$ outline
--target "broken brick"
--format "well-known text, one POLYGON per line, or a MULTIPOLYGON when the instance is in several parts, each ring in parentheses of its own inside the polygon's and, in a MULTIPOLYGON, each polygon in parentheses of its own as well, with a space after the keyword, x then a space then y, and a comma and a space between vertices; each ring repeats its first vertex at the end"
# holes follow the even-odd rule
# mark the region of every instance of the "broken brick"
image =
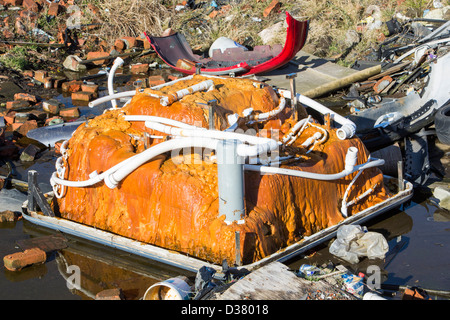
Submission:
POLYGON ((123 51, 126 47, 126 45, 124 41, 120 39, 117 39, 114 44, 114 47, 119 51, 123 51))
POLYGON ((5 39, 11 39, 15 37, 14 33, 13 33, 7 29, 4 29, 3 31, 3 35, 5 39))
POLYGON ((148 79, 148 84, 151 88, 151 86, 155 86, 160 85, 165 83, 165 81, 163 77, 161 76, 150 76, 148 79))
POLYGON ((4 4, 6 5, 10 4, 8 5, 15 6, 21 6, 23 2, 23 0, 3 0, 4 4))
POLYGON ((44 83, 44 78, 48 77, 48 72, 43 70, 38 70, 34 72, 34 79, 39 82, 44 83))
MULTIPOLYGON (((29 120, 27 121, 21 125, 17 128, 18 129, 13 130, 23 136, 27 136, 25 135, 31 130, 39 128, 36 120, 29 120)), ((12 124, 15 125, 16 123, 12 124)))
POLYGON ((49 89, 53 88, 53 80, 55 80, 51 77, 45 77, 43 80, 44 88, 49 89))
POLYGON ((137 64, 131 65, 130 70, 132 74, 147 73, 149 69, 149 64, 143 63, 139 63, 141 64, 137 64))
POLYGON ((20 13, 20 18, 25 19, 27 19, 24 21, 33 21, 37 20, 38 15, 37 14, 37 13, 26 10, 21 10, 20 13))
POLYGON ((13 124, 15 119, 15 116, 16 112, 14 111, 9 111, 5 116, 4 114, 4 119, 7 124, 13 124))
POLYGON ((17 132, 18 132, 18 131, 23 124, 23 123, 14 122, 11 126, 12 131, 17 132))
POLYGON ((219 11, 215 10, 213 10, 209 15, 208 14, 209 18, 213 19, 214 18, 219 14, 219 11))
POLYGON ((49 99, 51 100, 44 101, 43 104, 43 110, 51 114, 55 114, 55 115, 59 113, 61 105, 62 105, 60 102, 54 99, 49 99))
POLYGON ((24 93, 17 93, 14 95, 14 99, 17 100, 28 101, 36 104, 37 100, 36 96, 30 94, 24 93))
POLYGON ((49 6, 47 14, 51 16, 56 16, 60 13, 61 9, 61 7, 58 3, 52 2, 49 6))
POLYGON ((137 46, 137 39, 134 37, 124 37, 120 39, 126 44, 126 48, 128 48, 129 49, 134 47, 137 46))
POLYGON ((41 264, 45 263, 46 259, 47 259, 45 251, 38 248, 34 248, 23 251, 25 252, 19 252, 12 254, 6 255, 3 260, 5 268, 11 271, 17 271, 22 269, 27 266, 35 264, 41 264))
POLYGON ((123 298, 122 292, 121 289, 117 288, 113 289, 108 289, 101 291, 100 292, 96 294, 95 300, 122 300, 123 298))
POLYGON ((88 60, 95 59, 99 59, 92 62, 93 64, 97 65, 101 65, 105 63, 106 59, 103 60, 98 58, 105 58, 109 56, 109 53, 100 51, 93 51, 88 53, 86 59, 88 60))
POLYGON ((71 107, 73 108, 69 108, 61 109, 59 114, 61 117, 72 118, 77 118, 80 116, 79 109, 76 107, 71 107))
POLYGON ((73 81, 70 81, 62 83, 61 87, 62 91, 71 93, 76 92, 81 90, 81 87, 83 83, 82 81, 75 80, 71 80, 73 81))
POLYGON ((89 92, 77 91, 79 92, 76 92, 72 93, 71 98, 72 96, 72 100, 80 101, 84 101, 87 102, 91 101, 93 97, 93 93, 89 92))
POLYGON ((34 71, 32 70, 27 70, 23 71, 23 76, 31 78, 35 77, 34 76, 34 71))
POLYGON ((94 94, 94 95, 98 93, 98 88, 99 86, 95 84, 83 84, 81 87, 81 91, 86 92, 88 92, 94 94))
POLYGON ((264 9, 263 16, 266 17, 270 15, 270 14, 274 13, 280 9, 281 5, 281 3, 279 1, 275 0, 273 0, 265 10, 264 9))
POLYGON ((36 1, 32 0, 23 0, 23 2, 22 4, 25 9, 29 11, 36 12, 40 11, 39 10, 39 6, 36 1))
POLYGON ((6 104, 6 109, 9 110, 21 110, 25 109, 30 108, 30 104, 29 101, 19 100, 15 100, 17 101, 8 101, 6 104))

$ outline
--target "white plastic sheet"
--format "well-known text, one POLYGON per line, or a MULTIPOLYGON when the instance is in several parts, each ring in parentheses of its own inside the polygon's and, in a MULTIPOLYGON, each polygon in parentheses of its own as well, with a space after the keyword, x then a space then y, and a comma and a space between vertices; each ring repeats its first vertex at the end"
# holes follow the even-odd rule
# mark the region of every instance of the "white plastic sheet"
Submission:
POLYGON ((389 248, 386 240, 383 235, 375 232, 367 232, 367 230, 358 225, 342 225, 337 231, 337 238, 331 245, 329 249, 330 253, 352 264, 359 262, 359 258, 365 256, 371 259, 383 259, 389 248))

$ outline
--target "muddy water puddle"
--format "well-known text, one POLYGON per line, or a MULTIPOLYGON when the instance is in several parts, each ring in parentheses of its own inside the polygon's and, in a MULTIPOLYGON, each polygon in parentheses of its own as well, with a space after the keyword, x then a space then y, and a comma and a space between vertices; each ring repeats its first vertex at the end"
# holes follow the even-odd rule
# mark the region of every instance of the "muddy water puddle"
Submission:
MULTIPOLYGON (((121 288, 125 299, 141 299, 145 292, 152 284, 173 277, 183 275, 193 278, 195 274, 158 264, 116 249, 106 248, 88 241, 65 235, 68 240, 68 247, 52 254, 45 264, 27 267, 21 271, 14 272, 3 269, 0 275, 0 299, 46 299, 53 300, 94 299, 97 293, 106 289, 121 288), (72 283, 70 270, 70 266, 80 267, 81 285, 79 289, 71 287, 72 283)), ((331 255, 328 251, 328 244, 324 244, 316 249, 285 263, 293 270, 297 271, 302 264, 320 265, 329 263, 342 264, 355 274, 367 271, 369 266, 379 267, 382 285, 415 286, 426 289, 450 291, 450 276, 448 272, 450 265, 450 216, 448 212, 441 209, 433 203, 432 198, 425 199, 416 197, 409 203, 388 212, 366 223, 369 230, 383 234, 388 241, 389 251, 384 260, 362 258, 358 264, 351 265, 331 255)), ((0 257, 19 251, 18 241, 55 234, 55 231, 36 226, 24 220, 0 223, 0 257)))

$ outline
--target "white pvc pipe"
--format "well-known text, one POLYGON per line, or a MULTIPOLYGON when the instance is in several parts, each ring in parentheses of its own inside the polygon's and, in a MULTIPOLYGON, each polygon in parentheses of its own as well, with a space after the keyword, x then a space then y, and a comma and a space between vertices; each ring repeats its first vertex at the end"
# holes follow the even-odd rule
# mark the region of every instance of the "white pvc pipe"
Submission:
POLYGON ((355 147, 350 147, 347 153, 345 168, 344 170, 338 173, 332 174, 323 174, 303 171, 283 168, 267 166, 250 165, 246 164, 244 166, 244 170, 254 171, 261 172, 259 173, 280 174, 294 176, 304 178, 319 180, 325 180, 327 181, 340 179, 354 172, 377 166, 380 166, 384 164, 384 159, 369 159, 366 163, 359 165, 353 165, 356 161, 356 155, 355 151, 350 149, 355 147))
MULTIPOLYGON (((122 58, 118 57, 114 60, 114 63, 112 67, 108 76, 108 91, 110 95, 113 95, 114 93, 113 82, 115 73, 117 68, 121 66, 124 62, 124 61, 122 58)), ((114 100, 113 98, 112 103, 113 108, 117 108, 117 103, 115 99, 114 100)))
MULTIPOLYGON (((321 104, 312 99, 298 93, 296 95, 298 102, 304 104, 313 109, 317 111, 323 115, 330 114, 335 121, 342 126, 337 130, 337 134, 338 138, 342 140, 350 138, 354 136, 356 132, 356 125, 350 120, 342 116, 321 104)), ((287 98, 291 98, 291 93, 287 90, 279 90, 280 94, 287 98)))
POLYGON ((211 130, 188 125, 179 121, 157 117, 133 115, 125 115, 124 118, 127 121, 145 121, 145 125, 150 129, 174 136, 200 138, 209 138, 223 140, 229 139, 232 140, 238 140, 242 142, 251 144, 252 145, 240 144, 237 149, 238 154, 243 157, 251 157, 266 152, 272 151, 278 148, 278 142, 273 139, 232 132, 211 130))
POLYGON ((274 109, 268 112, 254 115, 250 116, 250 120, 254 120, 258 121, 265 120, 269 119, 277 115, 284 110, 286 103, 285 97, 281 96, 280 97, 279 105, 274 109))
POLYGON ((199 91, 206 90, 207 90, 214 86, 214 82, 211 80, 206 80, 184 89, 182 89, 174 93, 170 93, 166 96, 163 96, 160 101, 161 105, 166 106, 170 105, 174 102, 179 100, 185 96, 199 91))
POLYGON ((269 138, 253 136, 245 134, 213 130, 208 130, 203 128, 191 129, 172 127, 159 123, 150 121, 146 121, 145 124, 148 128, 174 136, 198 138, 209 138, 223 140, 238 140, 242 142, 251 144, 253 145, 240 144, 237 148, 238 155, 244 157, 252 157, 267 152, 272 151, 278 148, 278 142, 269 138))
POLYGON ((206 129, 192 125, 179 121, 161 117, 145 115, 124 115, 124 120, 129 121, 147 121, 161 123, 182 128, 191 129, 201 129, 206 130, 206 129))
POLYGON ((353 122, 346 118, 340 115, 312 99, 307 97, 303 95, 297 94, 297 101, 308 106, 322 114, 330 114, 335 121, 341 124, 341 128, 338 129, 336 133, 339 139, 343 140, 345 139, 352 138, 355 134, 356 130, 356 126, 353 122))
POLYGON ((111 189, 116 187, 119 182, 139 167, 148 161, 159 155, 169 151, 189 147, 198 147, 212 149, 216 149, 217 147, 218 140, 204 138, 200 139, 181 138, 183 139, 173 139, 158 144, 132 157, 133 159, 126 166, 122 166, 114 172, 105 176, 104 180, 106 185, 111 189))
POLYGON ((132 97, 137 94, 135 90, 131 90, 133 91, 128 91, 117 93, 99 98, 90 102, 89 102, 88 106, 91 108, 92 108, 98 105, 109 101, 126 97, 132 97))
POLYGON ((309 121, 311 117, 310 115, 308 118, 305 118, 298 121, 289 131, 282 139, 283 144, 284 143, 287 143, 296 133, 298 130, 305 126, 309 121))
POLYGON ((124 170, 130 173, 145 162, 162 153, 176 149, 193 146, 202 146, 214 149, 217 143, 217 140, 207 139, 175 139, 163 142, 155 146, 129 158, 119 163, 100 174, 95 171, 89 175, 90 179, 79 181, 71 181, 59 178, 57 174, 58 170, 52 174, 50 181, 53 185, 57 184, 70 187, 88 187, 105 180, 105 183, 110 187, 112 186, 110 176, 120 169, 123 175, 124 170), (143 158, 148 160, 142 161, 143 158), (140 164, 136 166, 137 163, 141 163, 140 164), (130 168, 135 168, 131 170, 130 168))

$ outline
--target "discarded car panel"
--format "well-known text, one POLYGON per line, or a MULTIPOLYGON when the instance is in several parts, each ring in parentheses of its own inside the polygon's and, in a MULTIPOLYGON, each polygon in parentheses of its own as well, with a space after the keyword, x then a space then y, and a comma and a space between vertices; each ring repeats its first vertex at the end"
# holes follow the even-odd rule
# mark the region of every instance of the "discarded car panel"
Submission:
POLYGON ((223 51, 219 49, 213 50, 211 58, 203 58, 193 53, 184 36, 178 33, 165 37, 157 37, 146 35, 152 46, 157 53, 164 62, 174 69, 185 74, 193 74, 198 71, 203 74, 218 75, 227 75, 231 74, 242 75, 246 75, 257 74, 270 71, 280 67, 288 63, 303 46, 306 40, 308 31, 308 21, 297 21, 286 11, 286 21, 288 25, 285 45, 281 49, 281 45, 267 46, 257 46, 251 51, 244 50, 241 46, 230 48, 223 51))

